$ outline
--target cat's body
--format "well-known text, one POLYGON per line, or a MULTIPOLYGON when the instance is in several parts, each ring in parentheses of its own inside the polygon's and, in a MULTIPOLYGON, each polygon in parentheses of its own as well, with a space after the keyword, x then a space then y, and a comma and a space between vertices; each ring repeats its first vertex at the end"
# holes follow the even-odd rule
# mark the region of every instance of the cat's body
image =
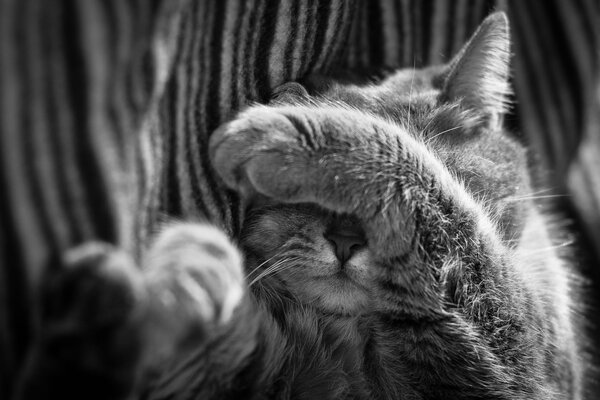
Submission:
POLYGON ((212 163, 227 185, 240 193, 250 209, 239 244, 244 253, 245 271, 236 250, 217 231, 191 225, 170 227, 149 252, 145 282, 148 309, 146 336, 150 344, 140 366, 150 371, 144 383, 145 398, 403 399, 580 399, 581 368, 570 307, 569 274, 554 250, 548 223, 532 201, 525 150, 501 130, 508 76, 508 27, 504 16, 496 14, 485 21, 469 43, 448 66, 397 72, 377 84, 358 86, 314 78, 307 84, 309 92, 297 84, 285 85, 271 105, 252 107, 215 133, 211 141, 212 163))

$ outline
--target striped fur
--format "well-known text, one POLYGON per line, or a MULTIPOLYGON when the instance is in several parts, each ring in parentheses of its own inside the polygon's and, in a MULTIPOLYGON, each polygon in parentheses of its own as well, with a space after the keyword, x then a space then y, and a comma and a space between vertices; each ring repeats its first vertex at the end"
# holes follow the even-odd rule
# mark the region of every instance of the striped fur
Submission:
POLYGON ((597 80, 598 4, 591 0, 537 2, 533 1, 358 0, 248 1, 79 1, 8 0, 0 3, 0 292, 0 396, 7 397, 38 330, 38 287, 46 272, 62 268, 56 255, 91 238, 117 244, 137 254, 164 215, 210 220, 233 235, 239 230, 240 206, 236 197, 222 188, 207 163, 206 145, 210 132, 247 103, 265 100, 273 87, 282 82, 300 78, 313 71, 327 72, 337 67, 419 66, 444 60, 460 46, 490 9, 506 8, 513 23, 515 42, 515 88, 518 101, 514 123, 522 126, 526 138, 541 155, 543 164, 557 171, 550 183, 563 189, 567 170, 573 156, 579 159, 570 188, 582 219, 594 233, 595 220, 587 216, 599 208, 597 188, 588 184, 595 171, 586 160, 598 158, 597 144, 576 155, 584 131, 597 132, 587 126, 589 117, 597 108, 589 107, 597 80))

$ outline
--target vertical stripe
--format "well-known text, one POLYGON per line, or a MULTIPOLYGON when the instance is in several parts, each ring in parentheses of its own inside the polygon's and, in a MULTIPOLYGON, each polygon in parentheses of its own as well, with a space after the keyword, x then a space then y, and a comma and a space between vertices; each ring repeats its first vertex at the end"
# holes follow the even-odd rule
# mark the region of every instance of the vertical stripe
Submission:
POLYGON ((410 0, 402 0, 401 16, 400 18, 402 29, 402 36, 401 40, 402 46, 402 58, 401 67, 413 67, 414 63, 413 35, 414 34, 411 8, 411 4, 410 0))
POLYGON ((287 74, 286 73, 287 80, 295 80, 298 78, 303 58, 302 50, 307 30, 307 25, 306 27, 308 12, 308 0, 303 0, 301 1, 297 1, 297 8, 294 14, 294 20, 292 24, 295 33, 292 38, 290 38, 291 45, 293 49, 291 52, 290 67, 287 74))
MULTIPOLYGON (((265 0, 257 0, 251 12, 249 25, 250 27, 250 34, 247 36, 249 40, 246 46, 247 50, 244 60, 245 82, 245 90, 246 96, 249 100, 254 101, 258 99, 257 83, 255 79, 255 75, 257 55, 256 54, 261 29, 263 28, 260 24, 260 17, 264 12, 265 4, 265 0)), ((224 122, 224 120, 220 118, 219 123, 224 122)), ((222 36, 222 31, 220 31, 222 36)))
POLYGON ((239 108, 241 101, 241 97, 239 89, 239 82, 240 78, 239 74, 240 56, 240 48, 243 42, 240 38, 241 38, 244 16, 246 13, 246 8, 247 2, 236 2, 240 5, 237 18, 235 19, 235 23, 233 33, 231 36, 233 37, 234 51, 232 56, 231 67, 229 71, 223 68, 223 75, 220 80, 226 81, 231 80, 231 106, 226 106, 225 110, 231 111, 239 108))
POLYGON ((418 22, 422 20, 421 12, 422 13, 423 4, 420 2, 411 2, 412 7, 411 8, 411 21, 413 21, 413 31, 411 39, 411 47, 413 50, 413 65, 418 68, 423 67, 423 59, 424 49, 421 47, 423 40, 422 38, 424 29, 423 25, 418 22))
POLYGON ((459 51, 468 39, 468 35, 467 28, 468 24, 467 15, 468 10, 471 4, 468 0, 456 0, 453 4, 454 6, 452 22, 453 26, 453 32, 450 50, 448 56, 451 57, 459 51))
POLYGON ((269 62, 270 66, 269 87, 273 88, 283 83, 286 78, 286 60, 287 48, 291 42, 287 40, 291 27, 292 15, 290 7, 296 2, 282 1, 278 3, 278 11, 275 20, 275 29, 273 41, 270 52, 269 62))
POLYGON ((230 118, 229 109, 233 106, 234 110, 238 105, 232 105, 232 101, 237 97, 233 95, 234 89, 233 81, 235 83, 236 75, 234 74, 238 40, 239 40, 239 22, 243 8, 243 2, 235 0, 226 0, 226 4, 225 17, 223 27, 224 31, 228 33, 229 40, 224 40, 221 55, 220 53, 221 74, 219 78, 219 109, 223 111, 226 119, 230 118))
POLYGON ((431 32, 430 37, 432 38, 429 59, 432 64, 440 64, 447 60, 448 55, 445 49, 448 12, 449 14, 448 4, 448 0, 435 0, 433 11, 433 22, 431 25, 431 32))
POLYGON ((307 71, 311 72, 319 69, 324 55, 328 50, 328 40, 331 36, 328 34, 331 29, 331 19, 332 11, 331 13, 332 4, 328 2, 317 0, 316 5, 317 8, 315 12, 316 16, 314 24, 311 28, 311 30, 315 31, 315 35, 313 45, 314 52, 307 66, 307 71))
MULTIPOLYGON (((332 39, 333 44, 329 53, 324 62, 325 67, 325 71, 329 71, 333 65, 338 65, 342 64, 341 53, 348 50, 351 42, 355 42, 356 33, 358 29, 359 11, 359 4, 355 1, 350 0, 342 1, 339 5, 338 12, 336 13, 337 17, 334 24, 332 39)), ((355 57, 355 49, 350 49, 352 52, 350 57, 355 57)), ((350 63, 350 66, 356 66, 356 61, 350 63)))
MULTIPOLYGON (((176 169, 177 179, 180 183, 181 194, 180 195, 183 218, 194 214, 194 201, 190 178, 187 171, 187 161, 183 158, 186 154, 187 149, 185 125, 186 110, 183 106, 186 101, 186 89, 189 85, 185 71, 190 62, 191 54, 190 50, 193 43, 194 36, 193 31, 193 22, 195 17, 194 8, 191 7, 186 10, 187 14, 183 21, 183 25, 180 61, 175 72, 174 87, 175 111, 173 123, 173 133, 177 138, 176 169)), ((203 22, 204 24, 210 15, 210 11, 205 11, 207 16, 203 22)), ((209 62, 203 58, 202 61, 209 62)), ((207 2, 207 4, 212 4, 212 2, 207 2)))
POLYGON ((520 107, 523 115, 529 116, 522 121, 523 126, 534 151, 544 158, 544 164, 547 166, 553 162, 550 158, 552 153, 551 134, 551 129, 545 121, 533 117, 536 111, 532 107, 539 104, 542 108, 546 106, 542 93, 543 89, 539 87, 539 81, 532 74, 528 67, 535 64, 535 59, 541 59, 538 53, 537 46, 530 36, 529 31, 523 32, 528 21, 523 13, 513 13, 513 17, 516 35, 524 40, 516 43, 515 49, 517 56, 514 61, 518 72, 515 77, 517 95, 520 99, 520 107), (535 132, 544 132, 548 140, 540 140, 542 135, 530 135, 535 132))
POLYGON ((295 45, 298 35, 299 1, 293 1, 291 9, 289 11, 289 29, 288 34, 283 37, 287 37, 287 42, 284 55, 284 71, 283 75, 285 81, 293 80, 294 64, 293 56, 295 51, 295 45))
POLYGON ((399 28, 402 28, 398 16, 400 13, 398 6, 398 2, 390 0, 381 0, 381 6, 383 33, 383 43, 385 54, 384 60, 387 66, 395 66, 397 67, 401 65, 400 58, 400 52, 402 48, 401 41, 402 38, 399 32, 399 28))
POLYGON ((87 178, 86 186, 83 190, 85 203, 94 205, 94 211, 90 216, 95 229, 94 238, 111 243, 119 242, 126 234, 119 226, 126 226, 131 217, 121 214, 117 216, 114 212, 116 199, 112 198, 116 193, 108 187, 123 189, 119 180, 109 178, 113 167, 119 164, 115 156, 108 149, 114 150, 109 132, 104 131, 100 111, 104 105, 107 76, 105 66, 110 61, 101 56, 105 53, 103 19, 99 18, 102 14, 98 9, 91 6, 83 9, 77 0, 66 0, 65 31, 72 34, 65 37, 66 58, 65 62, 70 69, 67 91, 70 102, 69 107, 75 115, 73 129, 73 143, 78 150, 76 161, 82 176, 87 178), (93 46, 99 53, 92 53, 93 57, 87 57, 86 48, 93 46), (96 153, 96 149, 103 149, 105 158, 101 155, 96 153), (80 38, 71 32, 85 32, 80 38), (85 29, 81 26, 85 23, 85 29))
MULTIPOLYGON (((49 141, 48 122, 49 113, 43 111, 45 107, 44 76, 45 71, 41 62, 35 62, 42 47, 39 42, 39 38, 35 29, 41 22, 38 18, 41 14, 41 10, 36 5, 23 14, 32 19, 23 24, 23 46, 19 55, 20 67, 23 71, 22 94, 20 108, 21 126, 22 132, 29 132, 28 136, 22 135, 23 158, 19 165, 26 172, 27 176, 22 178, 24 184, 30 187, 32 199, 37 200, 32 206, 38 211, 37 218, 44 237, 51 237, 53 247, 62 249, 66 244, 68 232, 68 226, 58 186, 57 172, 58 164, 56 150, 59 144, 54 141, 49 141)), ((43 47, 44 61, 48 58, 47 48, 43 47)))
MULTIPOLYGON (((85 198, 81 188, 85 186, 83 183, 87 178, 81 174, 76 165, 76 156, 77 150, 73 145, 73 115, 68 109, 60 106, 68 103, 66 90, 68 77, 65 68, 65 64, 61 62, 64 57, 62 46, 66 32, 61 27, 59 14, 57 15, 52 26, 45 30, 49 43, 46 45, 54 55, 55 62, 50 62, 47 71, 52 77, 45 77, 46 91, 49 95, 46 100, 49 108, 48 113, 55 118, 55 125, 50 127, 50 132, 56 136, 55 140, 48 140, 55 143, 58 162, 60 178, 58 183, 66 193, 63 196, 63 203, 67 205, 70 223, 68 228, 70 232, 69 243, 79 243, 85 238, 93 237, 93 228, 88 217, 91 213, 90 204, 85 202, 85 198)), ((53 15, 52 11, 47 11, 46 15, 53 15)))
MULTIPOLYGON (((218 16, 218 11, 213 15, 200 7, 200 3, 193 2, 190 9, 192 20, 189 24, 190 39, 184 55, 187 63, 183 65, 178 75, 181 79, 179 87, 184 94, 181 104, 183 116, 183 124, 177 134, 182 136, 181 141, 184 145, 181 153, 177 156, 180 160, 180 172, 183 178, 189 185, 190 204, 186 211, 186 217, 205 217, 208 211, 218 209, 213 205, 209 208, 205 203, 212 200, 210 196, 206 191, 207 182, 201 178, 202 172, 201 157, 203 156, 199 143, 201 136, 197 132, 207 132, 207 126, 203 124, 204 120, 197 109, 213 110, 219 104, 218 95, 214 102, 214 106, 201 102, 207 98, 199 99, 207 92, 199 90, 200 88, 217 91, 215 86, 210 87, 206 81, 215 71, 219 63, 214 62, 210 74, 203 73, 199 56, 204 37, 198 33, 200 28, 207 25, 202 24, 201 16, 205 15, 218 16)), ((212 82, 218 83, 218 79, 213 79, 212 82)), ((220 54, 218 51, 211 54, 220 54)), ((216 215, 212 217, 223 218, 216 215)))
POLYGON ((317 7, 320 0, 307 0, 307 13, 301 53, 302 55, 300 69, 298 75, 295 79, 297 80, 305 76, 309 71, 309 67, 311 62, 315 56, 316 48, 315 37, 318 30, 316 23, 317 17, 316 19, 317 7))
POLYGON ((417 22, 421 27, 421 41, 419 44, 421 47, 421 51, 422 61, 423 65, 431 65, 432 63, 430 59, 431 38, 432 20, 431 18, 433 14, 434 0, 423 0, 422 3, 421 18, 417 22))

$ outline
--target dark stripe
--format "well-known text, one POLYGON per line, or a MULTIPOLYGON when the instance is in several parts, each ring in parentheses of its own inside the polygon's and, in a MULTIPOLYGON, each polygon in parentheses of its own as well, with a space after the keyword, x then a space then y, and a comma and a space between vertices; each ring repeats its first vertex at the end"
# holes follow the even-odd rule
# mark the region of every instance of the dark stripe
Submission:
POLYGON ((423 5, 419 2, 411 2, 412 18, 411 17, 412 38, 411 42, 412 46, 413 62, 412 66, 419 68, 423 66, 423 62, 424 56, 427 52, 422 46, 423 39, 422 39, 424 31, 428 30, 425 27, 417 22, 422 20, 422 9, 423 5))
MULTIPOLYGON (((444 30, 441 29, 441 27, 436 30, 435 34, 442 37, 442 47, 444 53, 443 56, 444 61, 450 60, 454 55, 454 47, 456 24, 456 8, 454 2, 448 2, 448 14, 444 21, 444 30)), ((445 1, 447 0, 440 0, 445 1)))
POLYGON ((172 76, 167 83, 165 90, 165 96, 163 102, 164 106, 161 105, 161 131, 165 135, 166 159, 165 177, 163 180, 164 189, 161 197, 163 205, 161 208, 165 213, 175 217, 183 216, 181 193, 181 188, 177 173, 178 158, 177 153, 177 145, 178 135, 175 133, 177 128, 175 115, 177 111, 176 105, 177 87, 175 76, 172 76))
MULTIPOLYGON (((30 271, 32 266, 27 266, 22 246, 26 245, 27 239, 20 237, 18 232, 15 228, 19 222, 14 219, 14 213, 11 206, 8 202, 5 192, 0 194, 0 221, 2 229, 0 234, 0 302, 0 394, 2 398, 10 398, 9 394, 16 381, 16 374, 20 369, 28 347, 31 342, 33 329, 32 311, 29 307, 31 300, 27 283, 27 271, 30 271)), ((4 175, 4 171, 0 171, 0 188, 10 190, 4 175)))
MULTIPOLYGON (((555 99, 550 95, 554 90, 549 87, 550 83, 548 71, 554 68, 552 60, 547 60, 548 55, 544 50, 544 43, 546 39, 540 31, 542 22, 538 21, 535 29, 527 29, 533 21, 541 17, 536 13, 541 12, 544 17, 547 10, 539 10, 533 9, 531 3, 524 4, 521 10, 522 18, 520 22, 526 31, 519 37, 523 38, 524 52, 519 56, 523 57, 528 68, 528 86, 535 95, 535 100, 531 106, 534 113, 527 116, 531 119, 535 118, 544 128, 541 132, 531 132, 538 135, 543 132, 545 144, 549 144, 548 148, 549 154, 545 154, 552 163, 548 164, 556 167, 556 172, 560 172, 564 166, 565 155, 562 153, 569 150, 562 142, 565 138, 560 137, 565 128, 553 125, 544 114, 550 110, 557 110, 557 106, 553 106, 555 99), (544 64, 543 68, 539 68, 540 64, 544 64)), ((560 119, 560 113, 553 113, 554 118, 560 119)), ((552 31, 559 28, 553 26, 552 31)), ((559 39, 553 37, 553 41, 559 39)))
MULTIPOLYGON (((520 42, 520 52, 516 54, 521 60, 521 64, 525 68, 516 72, 521 75, 521 80, 527 82, 527 87, 522 89, 530 96, 527 106, 534 108, 536 107, 540 98, 540 90, 538 80, 531 76, 537 72, 528 68, 534 64, 533 58, 534 56, 533 51, 529 51, 528 48, 535 44, 530 40, 529 31, 523 31, 527 25, 528 22, 523 12, 514 12, 511 19, 515 21, 514 28, 517 37, 523 38, 520 42)), ((544 146, 543 150, 539 148, 534 149, 536 153, 544 157, 549 166, 553 164, 552 146, 549 139, 540 141, 533 137, 537 133, 533 132, 527 132, 529 142, 544 146)), ((531 121, 536 123, 539 128, 539 132, 550 132, 545 120, 533 117, 530 109, 526 118, 531 121)))
MULTIPOLYGON (((244 95, 253 102, 257 98, 256 87, 256 82, 253 81, 255 67, 256 53, 256 43, 255 38, 256 34, 256 30, 262 28, 255 23, 258 18, 258 10, 265 4, 260 0, 254 0, 254 7, 250 8, 249 15, 249 31, 246 36, 246 42, 244 46, 244 95)), ((223 21, 224 14, 216 19, 218 21, 223 21)), ((223 30, 219 28, 219 32, 222 34, 223 30)), ((212 52, 211 54, 221 54, 212 52)), ((219 118, 219 123, 223 121, 219 118)), ((222 42, 219 37, 219 42, 222 42)))
MULTIPOLYGON (((204 56, 211 58, 210 63, 210 71, 207 72, 209 76, 214 78, 210 80, 207 90, 211 97, 206 106, 207 120, 206 128, 210 133, 217 127, 221 120, 220 104, 219 79, 221 75, 219 57, 222 51, 223 37, 223 26, 218 21, 224 21, 226 1, 213 1, 214 11, 210 13, 205 13, 212 18, 204 20, 207 22, 212 21, 213 25, 210 34, 210 46, 204 56)), ((204 35, 199 35, 202 39, 204 35)), ((197 33, 192 34, 197 35, 197 33)))
MULTIPOLYGON (((196 109, 200 103, 198 99, 201 95, 199 87, 202 87, 201 82, 196 87, 192 82, 206 78, 206 74, 200 73, 196 67, 201 61, 196 59, 198 53, 196 51, 198 43, 202 41, 204 37, 198 34, 199 30, 199 22, 200 18, 194 17, 191 23, 191 29, 185 32, 190 32, 190 38, 184 51, 186 55, 186 64, 185 73, 178 74, 179 79, 183 76, 183 89, 185 93, 182 106, 183 108, 183 131, 182 139, 186 142, 183 150, 184 154, 180 154, 178 158, 184 158, 181 169, 186 171, 186 176, 181 179, 189 179, 194 206, 202 211, 205 216, 208 210, 203 200, 203 194, 200 189, 204 184, 198 177, 199 172, 196 169, 197 161, 200 155, 191 152, 199 147, 192 144, 199 136, 197 133, 196 109), (191 92, 195 89, 195 93, 191 92)), ((192 15, 199 16, 199 2, 193 2, 190 11, 192 15)), ((218 79, 212 79, 214 83, 218 79)))
MULTIPOLYGON (((32 329, 30 317, 31 313, 27 306, 30 302, 28 289, 25 284, 27 275, 37 266, 27 265, 24 253, 27 249, 28 238, 20 236, 18 226, 23 222, 16 219, 15 208, 23 205, 10 201, 15 198, 9 194, 13 191, 6 176, 8 172, 3 165, 8 158, 0 157, 0 226, 2 230, 0 235, 0 323, 0 398, 8 399, 25 355, 26 346, 30 343, 32 329)), ((13 64, 10 72, 14 71, 16 75, 9 75, 7 71, 0 70, 0 87, 4 88, 7 79, 25 83, 22 78, 24 74, 23 52, 18 51, 23 44, 26 15, 25 2, 0 3, 0 25, 2 34, 8 34, 0 39, 0 55, 3 57, 11 50, 17 53, 14 59, 2 58, 2 64, 13 64)), ((20 95, 15 98, 5 98, 6 92, 2 96, 0 119, 0 144, 0 153, 21 152, 21 147, 9 148, 5 146, 7 133, 3 130, 7 128, 4 121, 4 113, 19 114, 31 109, 27 104, 20 104, 17 99, 24 101, 22 85, 16 85, 20 95)), ((17 117, 18 130, 24 128, 17 117)), ((23 130, 18 134, 25 135, 29 133, 23 130)), ((27 176, 24 172, 20 176, 27 176)))
POLYGON ((312 58, 307 65, 307 71, 312 72, 316 63, 321 57, 325 48, 325 43, 326 33, 329 28, 329 20, 331 9, 331 3, 318 0, 315 25, 310 28, 316 30, 316 33, 314 38, 313 47, 315 51, 312 58))
MULTIPOLYGON (((38 225, 43 237, 47 240, 49 246, 54 249, 59 248, 51 223, 43 203, 44 196, 40 186, 36 169, 33 161, 37 152, 32 139, 35 133, 31 117, 32 113, 30 99, 34 92, 32 87, 33 65, 27 56, 26 45, 28 35, 27 30, 31 26, 26 23, 16 25, 17 42, 23 46, 20 51, 16 52, 17 65, 15 71, 22 74, 17 77, 19 94, 18 98, 22 102, 16 108, 20 116, 20 127, 22 131, 21 139, 22 147, 11 151, 22 152, 22 159, 26 161, 23 167, 23 178, 27 181, 23 184, 28 188, 29 199, 33 205, 31 213, 36 215, 32 218, 38 225)), ((16 15, 30 16, 35 13, 19 6, 16 15)), ((27 2, 19 2, 19 5, 23 5, 27 2)), ((26 238, 22 244, 26 243, 26 238)), ((49 149, 40 149, 46 151, 49 149)))
MULTIPOLYGON (((49 140, 45 141, 48 148, 39 150, 49 155, 53 155, 51 168, 55 169, 56 182, 51 183, 51 190, 56 190, 59 195, 59 207, 61 207, 61 213, 67 217, 66 221, 57 222, 68 226, 68 234, 71 236, 66 238, 68 243, 78 243, 83 240, 84 236, 73 206, 72 205, 79 200, 69 192, 69 188, 80 182, 70 182, 67 176, 74 171, 67 171, 73 166, 67 159, 64 148, 70 146, 73 141, 72 136, 80 133, 59 124, 58 117, 62 111, 60 100, 65 100, 61 96, 57 96, 57 92, 63 88, 55 88, 58 80, 57 75, 62 75, 63 69, 56 68, 56 63, 46 67, 53 78, 44 80, 43 85, 44 103, 47 108, 46 115, 46 136, 49 140)), ((51 5, 44 12, 48 18, 44 18, 42 31, 46 33, 40 37, 42 44, 41 54, 36 55, 41 60, 52 61, 62 56, 60 44, 64 39, 65 31, 54 32, 61 29, 60 6, 51 5), (53 37, 56 32, 58 37, 53 37)), ((73 114, 69 113, 67 117, 72 121, 73 114)), ((87 202, 80 206, 87 208, 87 202)), ((41 185, 48 185, 48 182, 42 182, 41 185)), ((42 4, 49 6, 48 2, 42 4)))
MULTIPOLYGON (((225 225, 231 216, 231 211, 226 196, 217 183, 208 155, 208 141, 211 134, 217 127, 220 122, 221 117, 219 111, 219 82, 216 78, 220 76, 220 63, 213 59, 210 65, 210 76, 214 77, 212 84, 208 86, 207 93, 210 93, 212 98, 208 101, 206 113, 203 117, 206 118, 206 131, 202 135, 196 132, 186 132, 186 134, 195 134, 199 142, 201 167, 206 180, 204 183, 211 191, 215 196, 215 204, 218 210, 213 210, 219 214, 215 216, 212 211, 208 216, 211 222, 220 223, 225 225)), ((221 24, 215 22, 211 36, 210 54, 221 54, 223 38, 223 30, 221 24)), ((217 2, 215 12, 211 13, 213 21, 223 21, 225 10, 225 2, 217 2)))
POLYGON ((430 61, 429 58, 429 51, 431 43, 431 29, 433 13, 433 4, 434 0, 422 0, 420 4, 422 8, 420 15, 420 19, 416 23, 421 25, 421 41, 417 45, 421 47, 422 51, 422 57, 421 61, 423 65, 429 65, 430 61))
POLYGON ((307 9, 303 32, 303 37, 301 54, 301 62, 297 78, 302 78, 308 71, 308 65, 310 61, 314 59, 315 53, 315 48, 314 37, 316 28, 315 23, 315 17, 318 0, 305 0, 307 9))
POLYGON ((317 145, 313 139, 312 134, 309 130, 305 125, 304 122, 294 115, 289 114, 285 116, 294 126, 305 142, 307 147, 314 150, 317 149, 317 145))
POLYGON ((383 23, 381 15, 382 11, 381 6, 378 1, 370 1, 368 4, 366 17, 368 24, 369 31, 368 33, 369 37, 368 50, 370 66, 378 67, 383 65, 384 48, 383 47, 384 40, 382 28, 383 27, 383 23))
POLYGON ((271 71, 270 68, 270 52, 275 36, 275 32, 280 4, 280 2, 268 2, 261 15, 260 22, 260 35, 258 41, 258 55, 256 65, 254 72, 254 80, 258 85, 258 101, 263 103, 267 101, 271 93, 271 89, 268 84, 271 71))
MULTIPOLYGON (((332 40, 331 51, 324 64, 327 71, 342 64, 339 60, 343 60, 347 59, 349 51, 356 51, 356 49, 351 49, 350 43, 357 43, 354 33, 358 32, 359 12, 359 5, 356 0, 350 0, 342 2, 342 13, 336 13, 338 16, 335 23, 337 28, 333 35, 332 40)), ((354 68, 357 64, 356 60, 353 65, 354 68)))
POLYGON ((284 54, 284 61, 285 65, 284 70, 284 81, 288 81, 293 79, 292 73, 293 71, 293 56, 295 45, 296 40, 298 32, 298 21, 299 5, 300 1, 293 1, 291 5, 292 5, 290 12, 290 30, 288 34, 286 47, 284 54))
POLYGON ((63 33, 65 53, 65 63, 70 66, 70 73, 66 82, 70 108, 76 117, 73 122, 74 142, 77 149, 77 161, 81 175, 86 177, 88 183, 83 189, 85 204, 93 205, 95 211, 91 216, 93 220, 93 226, 96 230, 95 238, 111 243, 115 243, 118 236, 117 222, 111 206, 110 196, 114 195, 107 185, 101 172, 94 146, 89 135, 94 134, 88 124, 90 120, 88 97, 88 83, 90 78, 87 74, 85 55, 87 49, 83 47, 80 36, 72 34, 81 31, 79 15, 77 12, 78 0, 65 0, 65 15, 63 27, 63 33))
MULTIPOLYGON (((107 67, 111 69, 106 89, 106 93, 109 103, 107 107, 108 120, 111 136, 114 140, 116 153, 120 160, 127 160, 127 138, 131 133, 127 133, 131 128, 131 115, 123 111, 131 111, 135 110, 131 104, 126 104, 125 100, 130 96, 126 95, 133 91, 127 81, 129 72, 126 65, 121 62, 123 49, 127 44, 127 39, 131 40, 131 22, 125 18, 123 10, 129 2, 117 2, 107 1, 95 3, 105 9, 106 21, 112 21, 111 26, 102 30, 103 35, 112 32, 114 42, 106 42, 108 49, 107 59, 103 57, 101 61, 106 63, 107 67)), ((131 49, 124 49, 128 56, 131 49)))

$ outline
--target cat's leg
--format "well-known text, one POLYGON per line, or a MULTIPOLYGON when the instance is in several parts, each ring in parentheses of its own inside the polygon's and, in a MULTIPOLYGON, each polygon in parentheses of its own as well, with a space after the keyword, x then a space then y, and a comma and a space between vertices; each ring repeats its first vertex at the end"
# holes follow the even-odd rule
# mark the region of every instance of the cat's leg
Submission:
POLYGON ((140 330, 144 318, 146 293, 141 274, 127 255, 113 247, 103 243, 89 243, 68 251, 61 263, 63 269, 55 272, 45 280, 40 303, 41 311, 40 332, 20 379, 14 399, 126 399, 132 395, 136 383, 142 347, 140 330))
MULTIPOLYGON (((319 109, 298 107, 255 107, 241 114, 239 118, 221 128, 211 139, 212 162, 227 184, 249 197, 256 193, 284 202, 313 202, 333 211, 352 213, 362 219, 371 252, 376 256, 377 311, 383 325, 377 344, 383 349, 375 354, 377 364, 397 365, 402 359, 405 368, 387 368, 410 378, 421 391, 431 396, 449 395, 453 398, 553 398, 543 381, 549 353, 556 352, 552 335, 558 325, 556 316, 549 312, 543 297, 516 267, 486 213, 423 144, 399 127, 358 111, 325 106, 319 109)), ((395 377, 385 375, 379 383, 385 388, 395 377)))

